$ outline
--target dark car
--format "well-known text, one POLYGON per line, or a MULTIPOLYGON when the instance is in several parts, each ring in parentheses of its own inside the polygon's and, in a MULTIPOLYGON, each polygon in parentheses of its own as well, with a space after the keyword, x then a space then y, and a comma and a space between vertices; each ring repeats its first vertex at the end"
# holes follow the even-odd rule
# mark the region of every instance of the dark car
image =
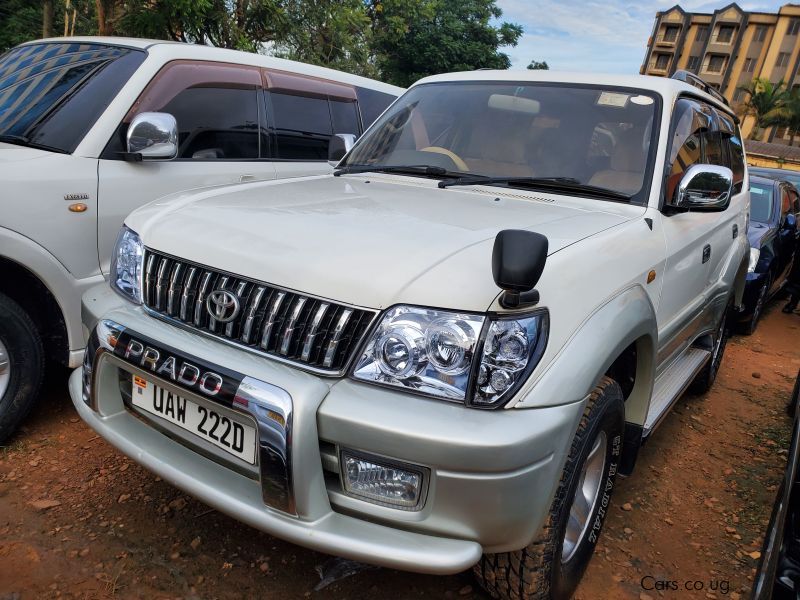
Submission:
MULTIPOLYGON (((785 169, 758 167, 748 167, 750 176, 757 176, 786 181, 794 185, 797 190, 800 190, 800 171, 796 171, 785 169)), ((800 219, 800 197, 795 200, 793 211, 798 219, 800 219)))
POLYGON ((744 332, 749 334, 754 331, 767 301, 782 288, 793 263, 797 232, 797 219, 794 208, 800 201, 797 189, 787 181, 754 176, 751 170, 750 185, 751 204, 750 211, 750 223, 747 234, 751 247, 751 253, 743 305, 738 318, 743 324, 744 332))
POLYGON ((800 422, 798 418, 798 402, 800 402, 800 372, 798 374, 793 394, 788 407, 788 411, 794 422, 785 475, 774 505, 762 550, 761 560, 753 588, 752 600, 796 600, 800 594, 800 473, 798 473, 798 461, 800 461, 800 422))

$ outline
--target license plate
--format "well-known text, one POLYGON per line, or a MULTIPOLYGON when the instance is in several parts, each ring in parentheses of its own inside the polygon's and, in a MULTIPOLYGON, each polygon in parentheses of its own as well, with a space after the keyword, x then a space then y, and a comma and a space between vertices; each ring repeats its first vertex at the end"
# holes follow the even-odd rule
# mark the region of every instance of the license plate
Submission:
POLYGON ((133 405, 149 413, 157 416, 203 439, 229 453, 251 464, 255 464, 256 438, 255 427, 236 421, 220 411, 215 410, 178 395, 138 376, 133 376, 132 401, 133 405))

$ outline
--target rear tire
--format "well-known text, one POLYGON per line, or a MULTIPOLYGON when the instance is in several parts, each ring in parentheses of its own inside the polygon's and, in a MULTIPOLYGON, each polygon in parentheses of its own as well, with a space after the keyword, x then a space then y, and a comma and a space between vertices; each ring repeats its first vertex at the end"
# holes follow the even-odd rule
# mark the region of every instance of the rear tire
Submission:
POLYGON ((540 532, 531 544, 522 550, 485 556, 473 569, 479 583, 495 598, 506 600, 536 600, 565 599, 571 597, 589 562, 606 516, 620 459, 624 428, 624 401, 621 389, 614 380, 604 377, 592 393, 586 406, 571 447, 550 511, 540 532), (591 502, 586 497, 586 489, 593 490, 591 502), (573 526, 583 521, 584 526, 573 526))
POLYGON ((0 293, 0 444, 4 443, 14 432, 20 423, 30 412, 38 397, 44 373, 44 351, 40 335, 35 325, 27 313, 15 301, 0 293))

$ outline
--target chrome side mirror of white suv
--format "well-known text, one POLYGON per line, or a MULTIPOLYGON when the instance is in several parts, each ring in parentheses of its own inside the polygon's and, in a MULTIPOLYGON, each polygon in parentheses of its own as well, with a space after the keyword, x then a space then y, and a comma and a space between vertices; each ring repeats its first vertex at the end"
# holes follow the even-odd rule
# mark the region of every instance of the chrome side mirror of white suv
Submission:
POLYGON ((674 194, 674 198, 668 201, 668 205, 678 209, 723 210, 727 207, 732 193, 733 175, 731 169, 722 166, 705 164, 698 164, 690 167, 683 176, 674 194))
POLYGON ((142 160, 167 160, 175 158, 178 152, 178 131, 177 122, 174 116, 168 113, 152 112, 144 112, 135 116, 128 127, 127 138, 127 150, 130 155, 139 155, 142 160))

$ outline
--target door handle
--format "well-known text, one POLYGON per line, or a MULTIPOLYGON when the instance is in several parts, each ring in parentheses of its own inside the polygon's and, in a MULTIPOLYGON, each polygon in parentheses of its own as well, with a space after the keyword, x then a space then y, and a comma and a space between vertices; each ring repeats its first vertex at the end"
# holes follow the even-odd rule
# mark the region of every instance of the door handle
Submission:
POLYGON ((239 181, 243 183, 244 182, 253 181, 256 179, 255 175, 249 174, 245 174, 240 176, 239 181))
POLYGON ((703 248, 702 258, 702 262, 703 264, 709 261, 711 254, 711 246, 707 243, 703 248))
POLYGON ((739 231, 738 228, 738 224, 733 224, 732 229, 732 235, 733 239, 736 239, 738 236, 739 231))

